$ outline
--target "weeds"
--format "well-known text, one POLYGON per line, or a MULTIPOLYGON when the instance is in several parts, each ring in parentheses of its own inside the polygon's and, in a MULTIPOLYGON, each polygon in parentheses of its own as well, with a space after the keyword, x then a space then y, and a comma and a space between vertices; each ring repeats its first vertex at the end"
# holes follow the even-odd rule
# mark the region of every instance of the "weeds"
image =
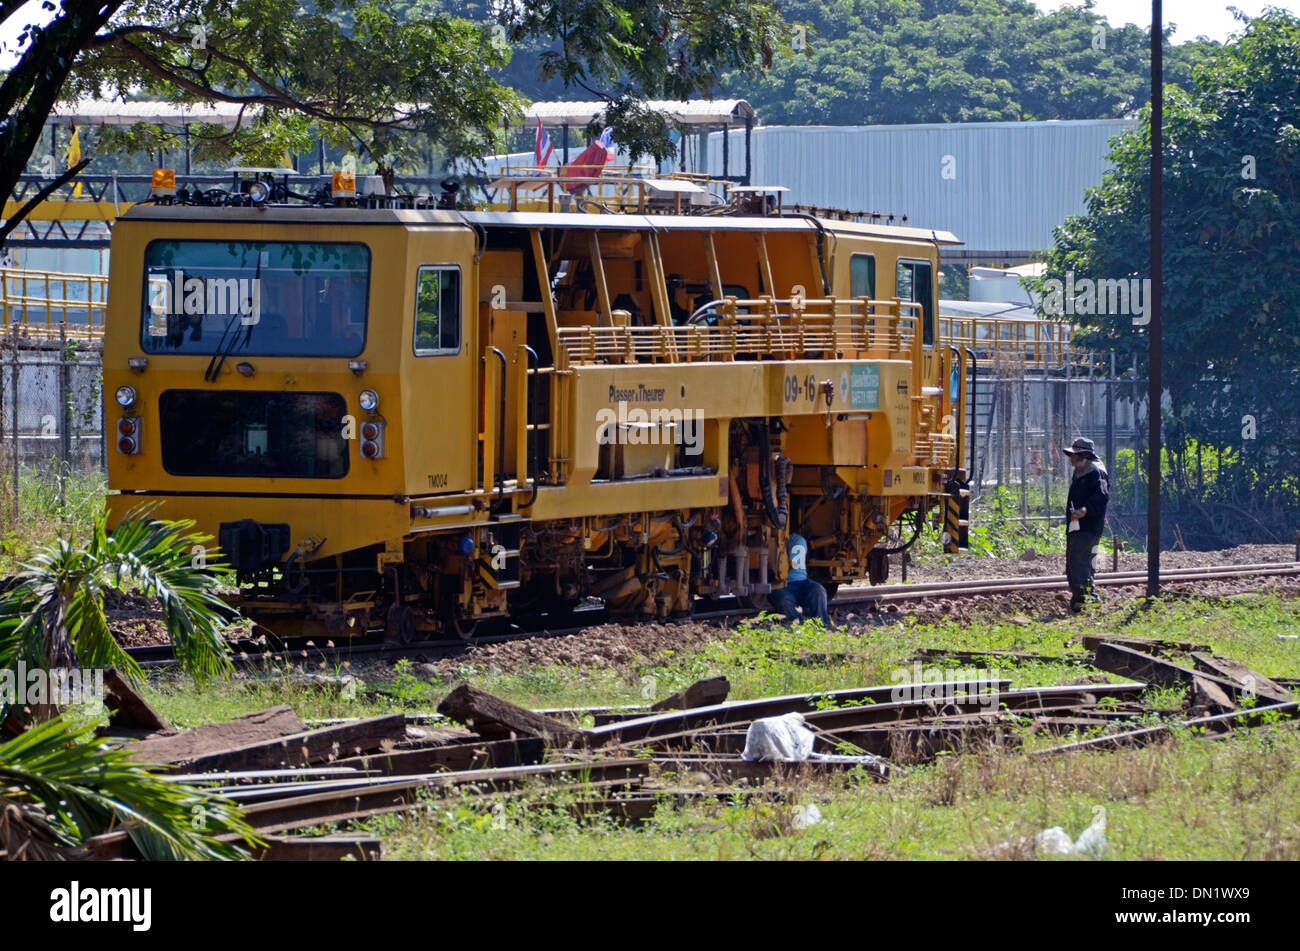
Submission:
POLYGON ((62 466, 52 459, 53 476, 36 468, 24 467, 19 470, 17 519, 14 518, 14 500, 12 483, 7 481, 0 489, 0 571, 11 572, 27 559, 30 554, 57 536, 67 536, 75 543, 88 537, 96 514, 103 510, 108 492, 107 479, 99 470, 62 466))
MULTIPOLYGON (((1034 835, 1057 824, 1077 836, 1099 805, 1108 811, 1109 857, 1125 859, 1300 858, 1300 732, 1280 722, 1277 727, 1214 741, 1189 735, 1151 748, 1038 759, 1014 752, 972 752, 906 768, 881 785, 866 776, 798 777, 763 788, 737 787, 731 800, 713 801, 663 795, 654 817, 640 827, 581 810, 582 793, 561 784, 477 804, 442 794, 420 815, 375 818, 364 827, 384 837, 386 858, 549 859, 830 858, 998 858, 1035 856, 1034 835), (815 802, 823 817, 818 824, 795 830, 790 806, 815 802)), ((1280 594, 1260 594, 1229 601, 1166 601, 1130 616, 1124 605, 1103 603, 1084 619, 1064 615, 1027 626, 992 621, 895 624, 826 631, 815 623, 790 625, 770 617, 740 624, 699 648, 681 648, 607 668, 527 664, 503 671, 481 661, 451 673, 515 702, 532 706, 591 706, 649 702, 706 675, 727 675, 734 700, 800 691, 823 697, 834 689, 890 683, 889 670, 905 666, 920 647, 1059 653, 1074 634, 1090 629, 1203 642, 1267 674, 1300 676, 1300 652, 1276 636, 1300 626, 1300 600, 1280 594)), ((199 692, 175 674, 156 680, 149 699, 178 726, 216 720, 280 703, 292 704, 303 717, 359 716, 431 706, 445 685, 427 683, 407 664, 354 672, 369 685, 352 700, 311 688, 291 666, 199 692)), ((1078 681, 1080 667, 1037 662, 1020 665, 1011 676, 1016 686, 1078 681)), ((1183 706, 1184 688, 1153 688, 1145 699, 1167 709, 1183 706)), ((1025 750, 1058 744, 1069 737, 1029 733, 1025 718, 1025 750)), ((1094 735, 1132 726, 1126 722, 1080 733, 1094 735)))

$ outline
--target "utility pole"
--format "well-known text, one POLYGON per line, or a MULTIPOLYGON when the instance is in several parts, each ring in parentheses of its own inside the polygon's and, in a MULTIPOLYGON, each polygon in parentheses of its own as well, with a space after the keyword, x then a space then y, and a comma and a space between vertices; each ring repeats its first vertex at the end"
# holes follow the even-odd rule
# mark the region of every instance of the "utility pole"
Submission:
POLYGON ((1161 362, 1162 286, 1162 139, 1163 100, 1162 54, 1163 36, 1162 0, 1152 0, 1151 61, 1150 174, 1151 178, 1150 221, 1151 320, 1147 328, 1148 334, 1149 387, 1148 392, 1149 440, 1148 467, 1147 598, 1159 596, 1160 536, 1161 425, 1162 388, 1161 362))

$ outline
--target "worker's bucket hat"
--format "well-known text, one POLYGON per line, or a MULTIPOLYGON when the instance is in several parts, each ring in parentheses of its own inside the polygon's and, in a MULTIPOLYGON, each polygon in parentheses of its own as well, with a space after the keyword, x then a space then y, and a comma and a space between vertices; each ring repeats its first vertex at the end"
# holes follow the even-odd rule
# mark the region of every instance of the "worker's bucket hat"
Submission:
POLYGON ((1094 450, 1094 444, 1092 440, 1081 437, 1075 439, 1071 447, 1065 447, 1062 451, 1068 455, 1082 454, 1087 458, 1097 460, 1098 458, 1094 450))

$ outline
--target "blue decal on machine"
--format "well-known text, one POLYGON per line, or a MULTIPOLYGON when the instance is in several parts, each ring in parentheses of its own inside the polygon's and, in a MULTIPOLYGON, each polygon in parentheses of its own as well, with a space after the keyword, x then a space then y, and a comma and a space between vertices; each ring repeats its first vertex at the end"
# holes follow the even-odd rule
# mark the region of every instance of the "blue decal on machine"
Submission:
POLYGON ((874 365, 855 365, 851 367, 850 394, 850 407, 854 409, 879 409, 880 366, 874 365))

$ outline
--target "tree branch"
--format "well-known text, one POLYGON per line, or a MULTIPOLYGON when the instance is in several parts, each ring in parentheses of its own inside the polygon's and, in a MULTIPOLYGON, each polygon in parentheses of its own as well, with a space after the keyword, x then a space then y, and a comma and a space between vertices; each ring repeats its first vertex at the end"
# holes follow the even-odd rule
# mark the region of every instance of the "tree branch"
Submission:
POLYGON ((289 109, 326 122, 359 124, 378 129, 398 129, 411 118, 382 120, 374 117, 346 115, 332 110, 325 104, 298 99, 257 74, 246 62, 229 56, 209 47, 209 54, 244 71, 252 81, 268 91, 263 93, 244 95, 226 93, 188 77, 181 71, 189 68, 177 63, 159 60, 147 51, 123 38, 118 38, 105 45, 125 55, 153 74, 195 95, 206 99, 246 105, 261 105, 289 109))

